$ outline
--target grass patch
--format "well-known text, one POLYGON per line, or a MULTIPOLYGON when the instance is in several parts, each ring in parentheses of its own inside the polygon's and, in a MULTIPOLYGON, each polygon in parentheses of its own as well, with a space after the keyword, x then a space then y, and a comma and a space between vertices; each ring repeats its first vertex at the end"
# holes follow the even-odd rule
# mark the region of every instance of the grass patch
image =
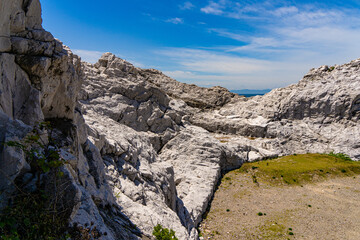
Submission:
POLYGON ((289 237, 289 232, 293 232, 293 226, 289 225, 292 216, 293 216, 294 212, 290 210, 284 210, 286 211, 275 213, 274 213, 272 217, 265 221, 262 221, 261 224, 256 227, 256 232, 260 238, 258 239, 268 239, 277 240, 277 239, 281 240, 288 239, 289 237))
POLYGON ((285 225, 284 225, 280 223, 267 221, 264 225, 259 228, 259 236, 260 236, 265 239, 286 239, 287 233, 285 225))
POLYGON ((241 189, 237 190, 232 196, 232 198, 239 199, 240 199, 246 196, 251 194, 252 193, 248 190, 246 189, 242 190, 244 189, 239 190, 241 189))
POLYGON ((302 154, 287 156, 272 160, 268 160, 250 163, 245 163, 238 171, 242 173, 251 173, 251 176, 256 176, 255 180, 258 181, 276 184, 299 185, 303 183, 326 179, 331 176, 351 176, 355 174, 360 174, 360 162, 351 161, 351 159, 345 154, 332 154, 302 154))

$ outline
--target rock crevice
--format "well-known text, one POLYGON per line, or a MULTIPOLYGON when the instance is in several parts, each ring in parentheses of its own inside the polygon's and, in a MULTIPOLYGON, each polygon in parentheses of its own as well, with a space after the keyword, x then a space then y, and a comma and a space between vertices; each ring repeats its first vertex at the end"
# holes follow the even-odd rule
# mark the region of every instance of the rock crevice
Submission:
MULTIPOLYGON (((175 230, 178 239, 198 239, 197 227, 212 198, 217 184, 223 172, 240 167, 244 162, 296 153, 317 152, 326 153, 331 151, 347 153, 355 160, 360 160, 360 129, 358 123, 360 116, 360 59, 335 67, 324 66, 312 70, 297 84, 274 90, 264 96, 245 98, 236 95, 220 87, 204 88, 179 82, 154 69, 140 69, 110 53, 105 53, 95 65, 83 62, 58 40, 42 28, 40 0, 1 1, 0 11, 0 142, 21 141, 40 121, 49 120, 54 127, 53 136, 59 144, 59 150, 66 163, 61 169, 68 187, 62 201, 69 209, 69 223, 84 226, 92 222, 103 235, 101 239, 132 239, 151 238, 154 225, 158 224, 175 230)), ((15 189, 12 181, 26 179, 30 184, 36 178, 29 173, 31 167, 20 150, 0 145, 0 204, 0 209, 6 206, 7 201, 15 189)))

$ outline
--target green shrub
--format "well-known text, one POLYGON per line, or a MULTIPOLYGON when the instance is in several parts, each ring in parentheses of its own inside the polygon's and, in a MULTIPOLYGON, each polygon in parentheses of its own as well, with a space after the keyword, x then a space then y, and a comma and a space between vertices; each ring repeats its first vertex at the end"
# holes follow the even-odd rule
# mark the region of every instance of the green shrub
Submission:
POLYGON ((159 224, 154 227, 153 234, 156 238, 158 240, 177 240, 179 239, 175 236, 175 232, 171 229, 164 228, 159 224))
POLYGON ((51 127, 49 122, 44 122, 33 128, 33 130, 22 142, 12 141, 6 142, 5 145, 12 147, 20 148, 24 152, 27 161, 30 165, 33 171, 35 171, 39 174, 48 172, 52 169, 55 169, 65 164, 65 162, 60 156, 58 147, 53 137, 53 130, 51 127), (47 143, 43 140, 42 136, 46 135, 47 132, 47 143))
POLYGON ((3 210, 2 214, 0 216, 0 239, 14 240, 27 239, 32 240, 39 239, 66 239, 66 234, 65 233, 67 225, 67 219, 60 213, 53 208, 54 207, 50 202, 49 197, 45 194, 39 191, 29 194, 19 194, 15 199, 12 205, 3 210))
POLYGON ((254 183, 258 183, 257 178, 255 175, 252 175, 253 184, 254 183))
POLYGON ((347 161, 352 161, 352 160, 347 154, 341 153, 337 153, 331 152, 327 155, 334 157, 347 161))
POLYGON ((36 188, 27 189, 21 179, 16 179, 13 183, 17 190, 10 196, 10 200, 7 207, 0 212, 0 240, 21 240, 19 239, 36 240, 67 239, 70 235, 66 233, 67 227, 67 220, 71 210, 67 209, 60 201, 67 186, 61 179, 63 173, 59 171, 59 167, 64 165, 65 161, 60 156, 60 151, 52 135, 53 133, 49 122, 44 122, 35 127, 33 131, 20 142, 10 141, 3 144, 11 147, 20 148, 24 153, 27 161, 31 167, 30 172, 35 180, 36 188))

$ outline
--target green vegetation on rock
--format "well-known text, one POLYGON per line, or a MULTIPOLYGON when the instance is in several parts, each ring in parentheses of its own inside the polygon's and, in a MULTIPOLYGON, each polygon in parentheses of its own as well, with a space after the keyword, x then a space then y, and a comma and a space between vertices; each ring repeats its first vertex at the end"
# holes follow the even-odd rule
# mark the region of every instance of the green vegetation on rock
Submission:
POLYGON ((61 156, 58 142, 53 137, 53 129, 50 122, 43 122, 38 125, 21 141, 10 141, 3 144, 9 147, 13 147, 22 150, 31 169, 27 174, 30 180, 24 181, 22 177, 15 179, 12 183, 16 189, 9 198, 7 207, 0 212, 0 240, 39 240, 86 239, 99 239, 101 233, 92 225, 88 227, 75 226, 69 227, 68 220, 72 210, 64 196, 65 196, 70 185, 69 181, 65 179, 64 174, 60 169, 67 163, 61 156))
POLYGON ((246 163, 237 171, 240 172, 251 173, 253 180, 256 179, 256 182, 265 182, 273 184, 278 184, 299 185, 302 183, 310 182, 320 180, 332 176, 349 176, 360 173, 360 162, 351 161, 351 159, 347 155, 339 153, 340 154, 329 153, 331 154, 306 154, 292 155, 275 159, 250 163, 246 163))
POLYGON ((175 234, 174 230, 170 229, 164 228, 159 224, 154 227, 153 234, 156 238, 158 240, 178 240, 178 239, 175 235, 175 234))

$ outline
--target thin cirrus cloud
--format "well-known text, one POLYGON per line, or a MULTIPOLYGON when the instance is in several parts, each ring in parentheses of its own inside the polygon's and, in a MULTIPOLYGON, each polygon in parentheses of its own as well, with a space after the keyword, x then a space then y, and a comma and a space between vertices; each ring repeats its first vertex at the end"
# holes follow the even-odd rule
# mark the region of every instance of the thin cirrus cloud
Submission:
POLYGON ((209 14, 220 15, 224 13, 223 10, 225 7, 223 1, 217 2, 219 3, 211 1, 208 5, 200 9, 201 11, 207 14, 209 14))
POLYGON ((192 3, 188 1, 186 2, 182 3, 184 4, 179 5, 180 10, 190 10, 195 8, 195 5, 192 3))
POLYGON ((74 49, 71 51, 75 54, 80 56, 82 61, 88 62, 91 63, 96 63, 100 57, 101 57, 104 52, 98 51, 85 50, 79 49, 74 49))
MULTIPOLYGON (((196 82, 202 86, 210 86, 219 85, 224 86, 230 89, 243 88, 249 87, 252 88, 259 88, 278 87, 284 85, 284 75, 289 74, 294 71, 298 71, 304 66, 298 65, 291 65, 284 62, 277 62, 247 57, 240 57, 216 51, 203 50, 187 48, 168 48, 155 51, 155 54, 164 56, 171 61, 177 61, 176 69, 163 72, 176 79, 180 79, 184 82, 192 83, 196 82), (282 79, 277 77, 282 75, 282 79)), ((291 80, 296 81, 300 79, 296 74, 291 80)))
POLYGON ((201 13, 219 18, 233 19, 234 23, 240 20, 251 27, 249 31, 233 28, 207 28, 208 33, 237 41, 238 44, 223 46, 217 50, 206 50, 177 48, 166 49, 156 52, 172 59, 178 69, 173 71, 165 71, 171 76, 186 82, 197 81, 202 82, 206 79, 210 79, 207 83, 219 81, 224 86, 231 88, 247 83, 247 87, 258 88, 265 87, 277 87, 297 82, 306 71, 312 67, 328 64, 341 64, 359 57, 360 49, 360 19, 359 10, 339 7, 335 8, 328 7, 322 8, 311 4, 281 5, 274 1, 253 1, 250 5, 228 0, 210 1, 200 9, 201 13))
POLYGON ((184 22, 185 21, 181 18, 175 17, 176 18, 171 18, 164 21, 166 22, 174 24, 183 24, 184 22))
MULTIPOLYGON (((310 68, 325 65, 341 64, 360 57, 360 8, 345 7, 341 3, 333 2, 331 6, 328 2, 305 3, 301 1, 258 0, 250 1, 220 0, 207 1, 185 1, 180 4, 176 3, 174 11, 165 14, 174 14, 172 18, 150 11, 153 19, 167 27, 175 27, 182 24, 181 36, 178 42, 159 41, 158 45, 135 55, 137 61, 142 62, 141 67, 157 68, 179 81, 207 86, 219 85, 232 89, 251 88, 255 89, 281 87, 297 82, 310 68), (190 45, 186 39, 195 40, 190 45), (151 60, 146 59, 146 54, 151 55, 151 60), (190 35, 192 30, 196 30, 196 34, 190 35), (189 27, 189 34, 185 31, 189 27)), ((101 55, 98 51, 75 50, 74 52, 80 55, 89 62, 96 62, 101 55)))

